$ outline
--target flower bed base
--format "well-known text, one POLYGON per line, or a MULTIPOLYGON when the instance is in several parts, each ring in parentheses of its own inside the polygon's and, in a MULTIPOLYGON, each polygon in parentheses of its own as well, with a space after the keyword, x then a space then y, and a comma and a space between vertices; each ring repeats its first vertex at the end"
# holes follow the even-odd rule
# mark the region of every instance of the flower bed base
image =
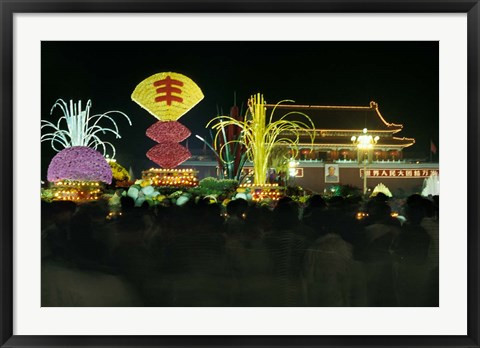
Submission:
POLYGON ((100 182, 84 181, 74 181, 60 180, 49 184, 49 188, 53 191, 53 201, 69 201, 82 202, 93 201, 99 199, 102 194, 104 189, 104 185, 100 182))
POLYGON ((247 197, 252 199, 254 201, 261 201, 266 199, 270 199, 276 201, 283 197, 285 193, 285 189, 277 184, 265 184, 261 185, 249 184, 241 184, 237 189, 237 193, 244 193, 247 197))
POLYGON ((172 169, 152 168, 142 172, 142 180, 151 180, 152 186, 159 187, 174 187, 179 188, 190 187, 194 187, 198 186, 198 178, 197 180, 198 171, 191 169, 172 169))

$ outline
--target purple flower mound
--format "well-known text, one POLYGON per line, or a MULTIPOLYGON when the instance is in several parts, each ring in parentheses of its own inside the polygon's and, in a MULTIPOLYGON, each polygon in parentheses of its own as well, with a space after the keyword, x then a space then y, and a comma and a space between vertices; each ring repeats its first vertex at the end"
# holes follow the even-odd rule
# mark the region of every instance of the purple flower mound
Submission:
POLYGON ((101 181, 110 184, 112 181, 112 171, 110 166, 101 153, 91 148, 83 146, 74 146, 60 151, 52 160, 48 168, 47 175, 48 181, 52 182, 60 180, 91 181, 101 181))

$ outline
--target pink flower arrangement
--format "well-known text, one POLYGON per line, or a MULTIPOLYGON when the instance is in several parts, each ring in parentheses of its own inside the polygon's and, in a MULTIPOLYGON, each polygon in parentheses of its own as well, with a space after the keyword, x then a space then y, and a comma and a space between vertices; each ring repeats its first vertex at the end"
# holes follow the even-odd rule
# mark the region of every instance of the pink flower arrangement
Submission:
POLYGON ((149 150, 146 155, 149 159, 156 163, 163 168, 167 168, 170 169, 174 168, 185 161, 191 157, 191 154, 189 150, 176 142, 163 142, 156 145, 149 150))
POLYGON ((112 183, 112 171, 110 166, 101 153, 89 147, 83 146, 75 146, 66 148, 58 153, 51 161, 47 173, 47 179, 52 182, 60 180, 89 181, 101 181, 108 184, 112 183))
POLYGON ((147 136, 158 143, 147 152, 146 156, 151 160, 163 168, 173 169, 174 168, 191 157, 190 151, 178 143, 189 137, 191 133, 189 129, 177 121, 161 121, 157 122, 147 129, 146 134, 147 136))
POLYGON ((154 124, 147 129, 146 134, 147 136, 158 143, 171 142, 180 142, 188 138, 191 134, 190 130, 186 127, 180 123, 176 121, 171 121, 165 122, 159 121, 154 124))

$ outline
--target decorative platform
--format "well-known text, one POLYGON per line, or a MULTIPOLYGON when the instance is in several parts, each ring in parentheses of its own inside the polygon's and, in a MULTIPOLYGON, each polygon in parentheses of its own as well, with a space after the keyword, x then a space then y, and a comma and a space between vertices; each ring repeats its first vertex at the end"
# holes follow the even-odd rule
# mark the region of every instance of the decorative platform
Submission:
POLYGON ((193 187, 198 186, 198 178, 197 180, 198 171, 191 169, 170 169, 156 168, 152 168, 142 172, 142 180, 149 180, 152 182, 152 186, 163 187, 193 187))
POLYGON ((237 189, 237 193, 243 193, 250 194, 253 201, 260 201, 265 199, 278 200, 284 196, 284 188, 276 184, 264 184, 260 185, 250 184, 241 184, 237 189))
POLYGON ((103 182, 78 181, 62 180, 50 183, 49 187, 53 192, 53 201, 69 201, 82 202, 91 201, 99 199, 103 192, 104 186, 103 182))

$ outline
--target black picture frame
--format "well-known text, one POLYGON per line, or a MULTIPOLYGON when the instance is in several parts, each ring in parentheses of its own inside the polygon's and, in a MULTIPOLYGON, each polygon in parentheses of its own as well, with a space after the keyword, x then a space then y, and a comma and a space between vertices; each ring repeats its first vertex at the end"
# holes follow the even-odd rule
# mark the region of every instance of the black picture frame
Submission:
POLYGON ((443 346, 454 347, 479 347, 479 240, 478 236, 479 228, 478 200, 479 194, 479 106, 479 25, 480 5, 478 0, 416 0, 406 1, 372 0, 368 1, 320 0, 281 1, 275 0, 244 1, 240 0, 227 1, 215 0, 187 1, 169 0, 135 1, 79 0, 73 2, 50 0, 27 1, 9 0, 0 0, 1 30, 1 81, 2 85, 0 98, 1 114, 0 120, 1 162, 0 178, 1 188, 0 230, 1 234, 0 266, 0 342, 2 347, 99 346, 137 346, 182 347, 209 346, 292 347, 331 346, 335 347, 360 346, 433 347, 443 346), (466 13, 468 24, 468 157, 468 233, 468 333, 464 336, 21 336, 13 335, 13 203, 13 183, 15 179, 13 169, 13 17, 15 13, 110 13, 140 13, 147 12, 236 13, 256 12, 263 13, 412 13, 466 13))

